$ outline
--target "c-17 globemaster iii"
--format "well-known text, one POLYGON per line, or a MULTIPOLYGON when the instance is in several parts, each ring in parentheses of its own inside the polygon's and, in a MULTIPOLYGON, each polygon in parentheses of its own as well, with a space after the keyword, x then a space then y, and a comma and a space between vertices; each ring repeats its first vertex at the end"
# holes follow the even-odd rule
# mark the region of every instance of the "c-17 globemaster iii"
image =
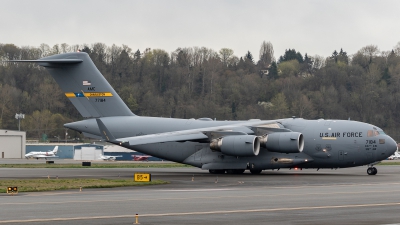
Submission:
POLYGON ((264 170, 286 168, 342 168, 368 165, 367 174, 372 175, 377 174, 377 169, 373 166, 377 162, 387 158, 397 150, 397 143, 378 127, 367 123, 347 120, 308 120, 297 118, 292 118, 268 120, 228 121, 218 121, 207 118, 193 119, 184 119, 135 116, 95 66, 88 54, 81 52, 49 56, 38 60, 15 60, 10 62, 34 62, 47 69, 82 116, 88 119, 65 124, 66 128, 78 131, 89 137, 102 138, 111 143, 163 159, 195 166, 214 174, 227 173, 242 173, 247 170, 254 174, 260 173, 264 170))

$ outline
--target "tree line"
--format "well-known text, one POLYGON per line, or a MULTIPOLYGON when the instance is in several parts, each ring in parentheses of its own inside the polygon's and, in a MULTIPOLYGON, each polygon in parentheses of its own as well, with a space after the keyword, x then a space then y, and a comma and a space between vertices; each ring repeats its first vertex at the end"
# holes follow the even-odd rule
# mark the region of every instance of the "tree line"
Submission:
MULTIPOLYGON (((294 49, 288 49, 276 60, 274 56, 273 44, 265 41, 261 44, 257 62, 250 50, 237 57, 232 49, 223 48, 218 51, 204 47, 195 47, 179 48, 170 53, 160 49, 133 50, 127 46, 108 46, 102 43, 75 45, 62 44, 51 47, 45 43, 37 47, 19 47, 12 44, 0 44, 0 60, 37 59, 51 55, 69 52, 82 51, 87 52, 97 67, 133 112, 138 115, 179 118, 197 118, 206 117, 221 120, 274 119, 294 116, 309 119, 348 119, 361 121, 373 124, 382 128, 396 140, 400 140, 399 124, 400 80, 400 42, 390 50, 382 51, 375 45, 365 46, 355 53, 349 54, 342 49, 333 50, 329 57, 303 55, 294 49)), ((27 131, 27 137, 39 139, 45 134, 49 137, 65 139, 64 123, 83 119, 45 69, 33 64, 0 62, 0 129, 18 129, 18 121, 13 117, 17 113, 23 113, 27 116, 21 122, 21 129, 27 131)), ((79 133, 68 131, 69 138, 83 138, 79 133)))

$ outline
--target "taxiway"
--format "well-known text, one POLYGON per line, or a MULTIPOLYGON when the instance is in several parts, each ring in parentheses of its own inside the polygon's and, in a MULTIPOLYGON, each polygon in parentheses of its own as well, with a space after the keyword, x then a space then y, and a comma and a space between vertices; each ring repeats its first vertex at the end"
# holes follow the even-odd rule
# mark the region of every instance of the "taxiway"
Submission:
POLYGON ((153 179, 169 180, 172 184, 155 186, 99 189, 91 189, 45 192, 20 193, 15 196, 0 194, 0 224, 131 224, 135 222, 135 213, 139 214, 139 224, 285 224, 393 224, 400 223, 398 212, 400 208, 400 166, 377 166, 379 171, 377 176, 367 176, 365 167, 334 170, 293 170, 265 171, 259 175, 252 175, 248 173, 241 175, 214 175, 196 168, 100 169, 89 168, 75 169, 37 169, 1 168, 0 179, 16 178, 21 179, 37 177, 57 176, 61 179, 65 177, 103 177, 107 178, 132 177, 135 172, 150 172, 153 179))

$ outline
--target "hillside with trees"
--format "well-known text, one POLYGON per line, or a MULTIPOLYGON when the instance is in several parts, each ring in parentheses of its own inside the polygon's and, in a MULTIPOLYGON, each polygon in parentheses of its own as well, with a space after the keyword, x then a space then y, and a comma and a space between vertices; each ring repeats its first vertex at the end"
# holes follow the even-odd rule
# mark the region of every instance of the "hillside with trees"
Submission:
MULTIPOLYGON (((51 55, 81 50, 87 52, 100 71, 116 90, 131 110, 137 115, 180 118, 196 118, 207 117, 220 120, 274 119, 294 116, 309 119, 348 119, 366 122, 380 127, 395 139, 400 142, 400 133, 397 128, 400 124, 400 42, 389 51, 381 51, 377 46, 369 45, 352 54, 347 53, 344 49, 332 49, 332 55, 327 57, 308 55, 289 48, 278 59, 274 58, 273 44, 265 41, 261 44, 257 62, 252 52, 246 52, 241 56, 236 55, 232 49, 223 48, 218 51, 204 47, 177 48, 174 52, 169 53, 161 49, 132 50, 129 46, 108 46, 102 43, 96 43, 89 45, 74 45, 62 44, 51 47, 45 44, 35 47, 19 47, 12 44, 0 44, 0 61, 22 59, 37 59, 51 55)), ((15 113, 24 113, 26 118, 21 121, 21 130, 26 130, 28 139, 40 139, 44 133, 51 138, 65 138, 64 123, 83 119, 45 69, 31 63, 12 63, 0 62, 0 129, 18 129, 18 122, 15 118, 15 113)), ((68 131, 69 139, 82 138, 79 133, 68 131)))

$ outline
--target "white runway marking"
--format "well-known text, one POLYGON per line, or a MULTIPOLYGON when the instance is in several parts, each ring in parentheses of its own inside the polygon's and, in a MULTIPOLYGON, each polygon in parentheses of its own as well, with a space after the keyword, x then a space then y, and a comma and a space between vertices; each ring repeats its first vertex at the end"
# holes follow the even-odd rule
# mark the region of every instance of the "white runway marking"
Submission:
MULTIPOLYGON (((221 214, 244 213, 267 212, 289 211, 306 210, 330 209, 347 208, 375 207, 394 206, 399 206, 400 202, 396 202, 394 203, 384 203, 368 204, 346 205, 322 206, 301 207, 285 208, 256 209, 240 210, 215 211, 191 212, 182 212, 155 214, 142 214, 138 217, 151 217, 174 216, 181 216, 200 215, 221 214)), ((135 215, 110 215, 108 216, 104 216, 82 217, 60 218, 50 218, 36 219, 16 220, 12 220, 0 221, 0 224, 15 223, 23 223, 42 222, 61 221, 78 220, 101 219, 129 218, 135 218, 135 215)))
POLYGON ((206 189, 183 189, 167 190, 160 190, 163 192, 196 192, 213 191, 225 191, 238 190, 236 189, 231 189, 233 188, 227 189, 210 189, 204 188, 206 189))

